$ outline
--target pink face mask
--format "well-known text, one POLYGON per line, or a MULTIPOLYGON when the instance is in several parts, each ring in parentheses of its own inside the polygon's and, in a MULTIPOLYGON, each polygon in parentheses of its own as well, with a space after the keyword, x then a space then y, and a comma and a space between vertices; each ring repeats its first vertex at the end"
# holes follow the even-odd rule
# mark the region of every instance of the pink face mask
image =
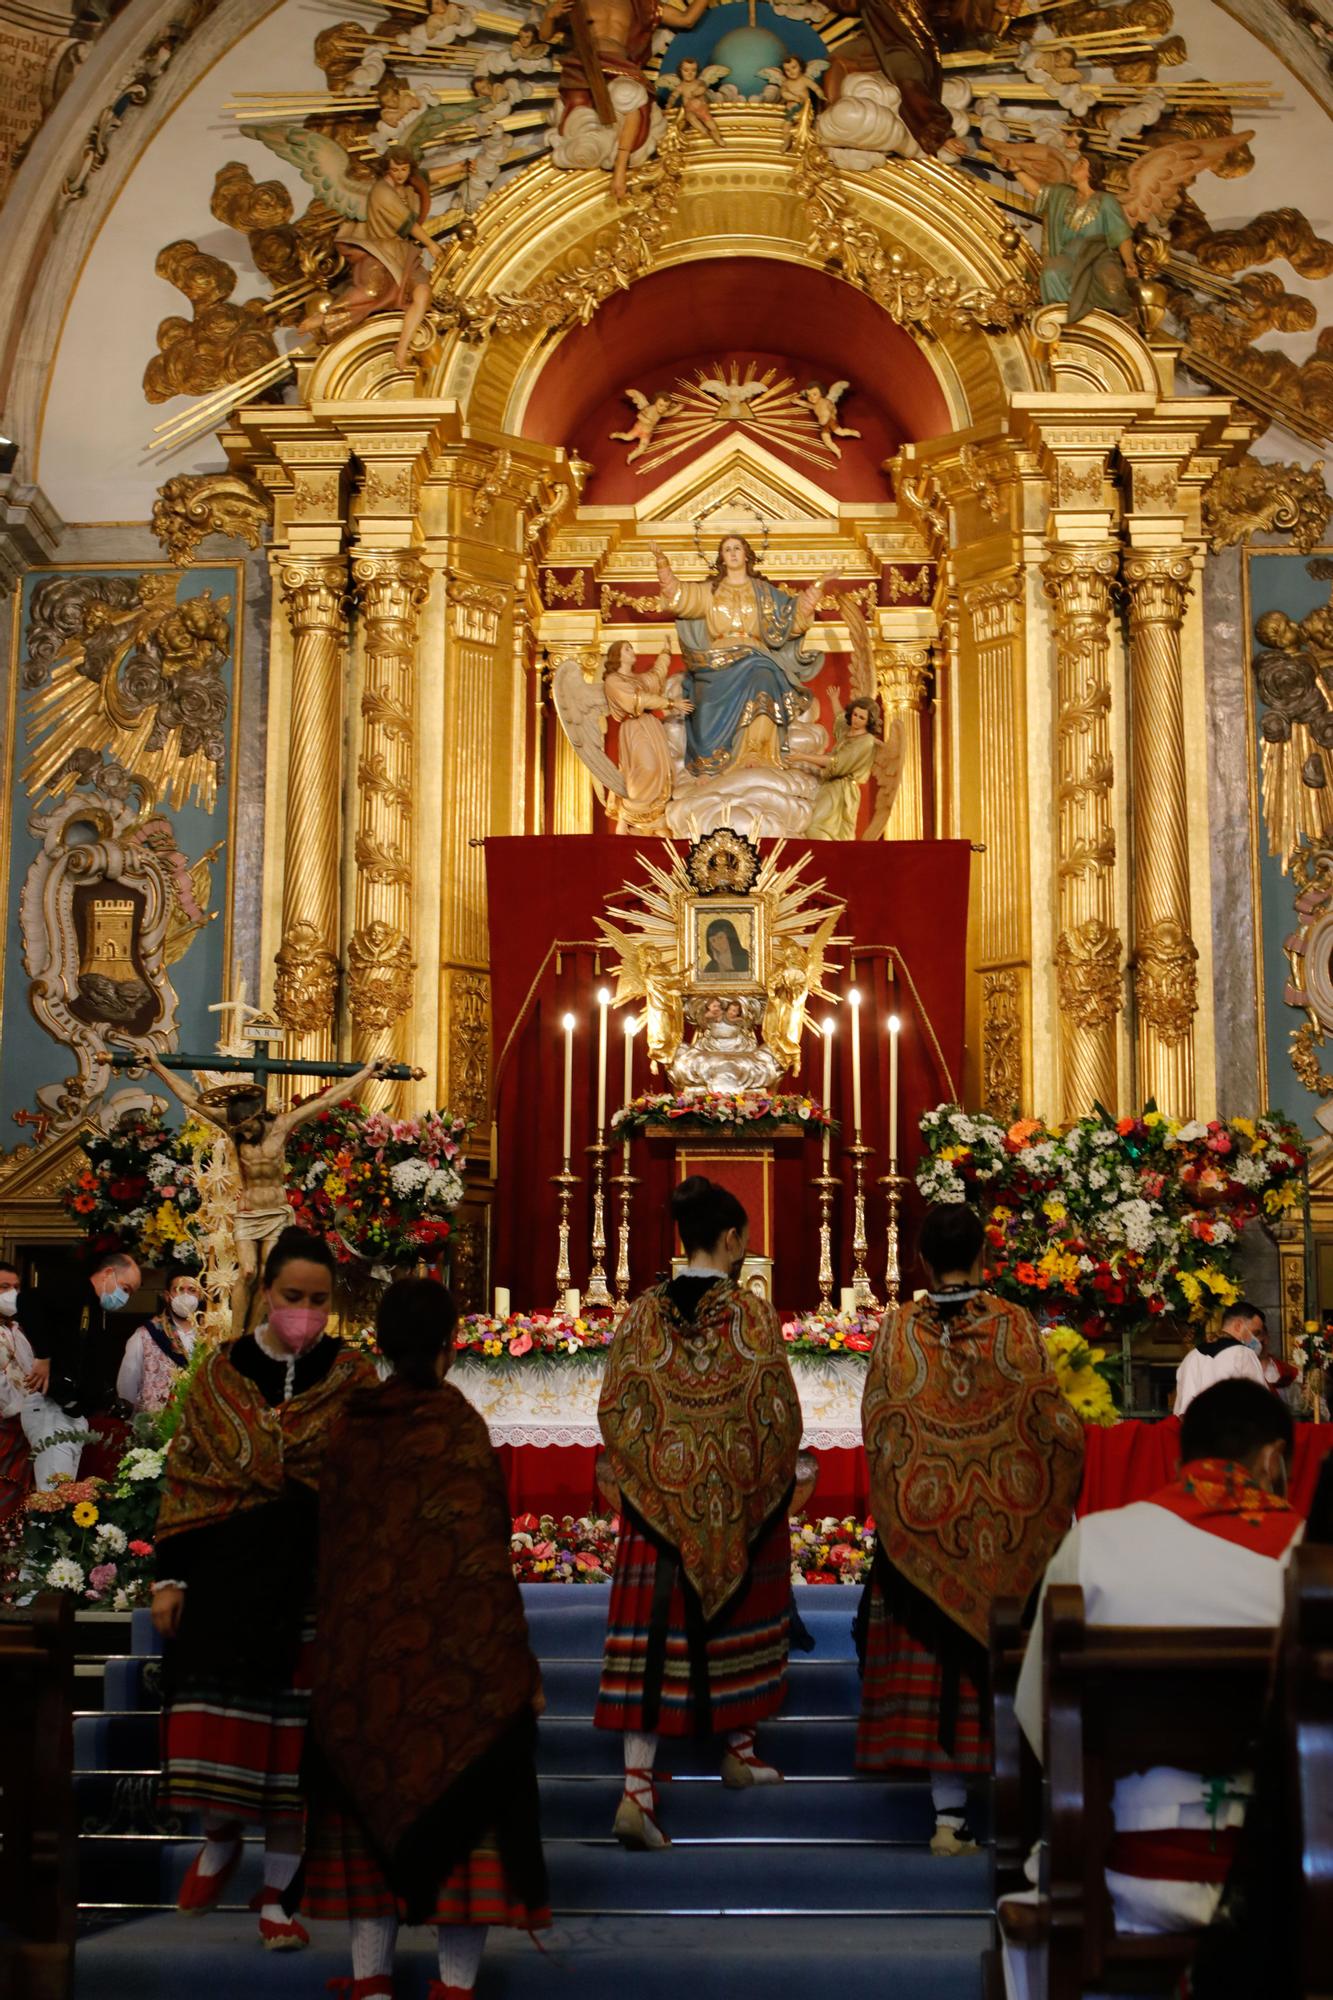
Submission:
POLYGON ((293 1354, 300 1355, 307 1351, 320 1337, 329 1316, 326 1308, 302 1306, 275 1306, 268 1312, 268 1325, 281 1343, 293 1354))

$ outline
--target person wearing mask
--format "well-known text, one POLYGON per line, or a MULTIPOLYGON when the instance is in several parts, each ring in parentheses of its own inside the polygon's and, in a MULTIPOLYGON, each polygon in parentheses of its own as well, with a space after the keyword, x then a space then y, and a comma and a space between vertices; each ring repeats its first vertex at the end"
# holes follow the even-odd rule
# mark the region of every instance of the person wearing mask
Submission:
MULTIPOLYGON (((95 1325, 106 1316, 123 1310, 141 1283, 140 1267, 132 1255, 122 1250, 108 1250, 95 1257, 81 1295, 65 1310, 48 1309, 22 1327, 33 1356, 21 1421, 32 1452, 34 1479, 39 1489, 49 1488, 55 1479, 77 1479, 87 1425, 82 1384, 86 1361, 86 1344, 95 1325)), ((32 1294, 17 1303, 27 1313, 30 1309, 32 1294)))
POLYGON ((928 1288, 922 1297, 887 1311, 871 1352, 861 1411, 878 1545, 866 1594, 868 1616, 856 1763, 865 1772, 910 1768, 929 1774, 936 1820, 931 1853, 948 1857, 976 1850, 966 1819, 968 1779, 992 1768, 987 1703, 989 1617, 999 1597, 1027 1598, 1070 1524, 1082 1474, 1083 1425, 1059 1390, 1040 1332, 1026 1310, 982 1290, 978 1274, 985 1233, 976 1212, 960 1202, 928 1209, 917 1245, 928 1288))
POLYGON ((399 1921, 437 1926, 439 1974, 428 2000, 459 2000, 473 1989, 490 1924, 535 1929, 550 1922, 535 1767, 535 1721, 544 1699, 510 1555, 511 1516, 505 1480, 484 1420, 447 1380, 457 1315, 449 1292, 433 1278, 408 1278, 390 1285, 379 1306, 376 1339, 393 1372, 384 1384, 354 1394, 326 1455, 321 1482, 318 1579, 309 1758, 310 1812, 302 1908, 309 1916, 350 1918, 352 1979, 334 1983, 351 2000, 390 2000, 399 1921))
POLYGON ((789 1642, 790 1544, 787 1516, 802 1429, 799 1402, 774 1307, 738 1283, 749 1237, 746 1211, 733 1193, 701 1176, 690 1176, 675 1191, 670 1208, 689 1262, 682 1274, 640 1296, 620 1323, 609 1354, 598 1412, 610 1474, 621 1495, 621 1528, 594 1724, 624 1734, 625 1784, 613 1831, 625 1847, 658 1851, 669 1844, 657 1816, 653 1769, 659 1736, 723 1736, 722 1781, 732 1789, 779 1781, 780 1773, 755 1754, 756 1729, 784 1700, 789 1642))
POLYGON ((251 1333, 209 1349, 190 1380, 168 1453, 156 1537, 152 1617, 164 1643, 164 1810, 203 1814, 204 1841, 182 1885, 178 1907, 191 1914, 214 1908, 241 1857, 243 1826, 258 1822, 265 1836, 259 1936, 267 1949, 299 1949, 309 1937, 284 1904, 300 1863, 304 1814, 300 1777, 306 1717, 317 1540, 317 1492, 325 1449, 351 1393, 376 1381, 370 1359, 323 1335, 333 1296, 335 1259, 323 1239, 289 1226, 270 1251, 263 1270, 264 1321, 251 1333))
POLYGON ((22 1420, 35 1358, 22 1324, 21 1305, 27 1313, 27 1302, 21 1298, 20 1275, 15 1265, 0 1260, 0 1545, 12 1542, 21 1529, 23 1503, 33 1482, 30 1448, 22 1420))
POLYGON ((135 1412, 156 1412, 165 1407, 193 1353, 201 1299, 197 1277, 181 1273, 171 1279, 163 1293, 160 1312, 133 1333, 126 1345, 116 1382, 116 1395, 135 1412))
POLYGON ((1266 1381, 1260 1356, 1265 1325, 1263 1313, 1249 1301, 1241 1299, 1224 1311, 1219 1332, 1212 1336, 1202 1330, 1197 1334, 1195 1347, 1185 1355, 1178 1367, 1173 1412, 1182 1419, 1194 1399, 1206 1389, 1225 1379, 1242 1379, 1262 1383, 1266 1381))

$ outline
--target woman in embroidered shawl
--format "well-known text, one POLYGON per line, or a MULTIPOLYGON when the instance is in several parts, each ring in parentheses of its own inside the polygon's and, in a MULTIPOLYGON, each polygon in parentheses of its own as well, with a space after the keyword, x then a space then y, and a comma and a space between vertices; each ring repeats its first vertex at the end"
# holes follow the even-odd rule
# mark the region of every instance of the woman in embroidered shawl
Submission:
POLYGON ((316 1620, 322 1637, 315 1662, 311 1727, 311 1823, 304 1902, 309 1914, 350 1918, 353 1978, 334 1985, 352 2000, 389 2000, 398 1921, 438 1926, 440 1971, 427 2000, 459 2000, 473 1990, 489 1924, 535 1928, 549 1922, 534 1757, 542 1685, 510 1559, 511 1519, 505 1481, 483 1419, 444 1378, 452 1356, 456 1312, 450 1294, 433 1279, 405 1279, 390 1286, 379 1308, 377 1340, 394 1371, 386 1384, 353 1397, 324 1464, 316 1620))
POLYGON ((160 1412, 169 1401, 184 1370, 188 1367, 195 1346, 200 1298, 197 1278, 182 1272, 172 1278, 163 1292, 160 1312, 135 1330, 126 1345, 116 1380, 116 1395, 136 1412, 160 1412))
POLYGON ((929 1288, 922 1299, 889 1310, 880 1327, 868 1368, 861 1415, 878 1549, 863 1605, 868 1617, 856 1762, 861 1770, 921 1769, 930 1773, 936 1821, 931 1853, 953 1855, 975 1851, 966 1825, 967 1777, 992 1767, 985 1697, 990 1604, 1002 1595, 1027 1600, 1069 1526, 1082 1472, 1083 1427, 1057 1385, 1040 1333, 1024 1309, 980 1290, 977 1279, 984 1234, 978 1216, 962 1203, 929 1209, 917 1245, 929 1288))
POLYGON ((776 1313, 737 1281, 749 1241, 746 1212, 733 1193, 699 1175, 676 1188, 671 1207, 689 1263, 684 1273, 638 1298, 615 1334, 598 1411, 611 1477, 620 1490, 622 1522, 594 1724, 624 1733, 625 1786, 613 1830, 627 1847, 658 1850, 669 1844, 658 1820, 652 1772, 659 1736, 723 1735, 722 1782, 734 1788, 779 1781, 780 1773, 755 1755, 756 1725, 782 1705, 789 1643, 790 1545, 787 1517, 801 1432, 800 1408, 776 1313))
POLYGON ((839 580, 833 571, 793 598, 758 574, 756 552, 745 538, 734 535, 722 539, 713 568, 702 582, 684 583, 675 576, 662 549, 654 544, 660 588, 673 615, 686 669, 680 691, 693 708, 686 718, 686 761, 691 776, 716 775, 732 768, 782 765, 790 724, 810 706, 805 687, 823 669, 824 654, 805 650, 799 642, 813 621, 821 596, 839 580))
POLYGON ((183 1883, 178 1907, 191 1914, 215 1907, 241 1858, 243 1826, 258 1822, 266 1834, 259 1933, 267 1949, 299 1949, 309 1937, 285 1905, 300 1860, 305 1816, 300 1784, 312 1638, 308 1628, 315 1573, 318 1486, 324 1450, 350 1391, 375 1379, 369 1359, 323 1336, 332 1298, 335 1259, 322 1239, 290 1227, 277 1239, 263 1270, 266 1319, 252 1333, 208 1350, 186 1392, 166 1462, 164 1494, 157 1526, 153 1621, 166 1643, 164 1662, 164 1807, 203 1815, 204 1842, 183 1883))

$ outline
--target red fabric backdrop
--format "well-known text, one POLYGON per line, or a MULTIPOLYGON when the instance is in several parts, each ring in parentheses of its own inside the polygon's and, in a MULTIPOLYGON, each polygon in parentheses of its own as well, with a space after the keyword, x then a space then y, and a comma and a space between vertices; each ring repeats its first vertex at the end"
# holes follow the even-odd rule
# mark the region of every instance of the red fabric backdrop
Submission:
MULTIPOLYGON (((497 1086, 498 1170, 494 1282, 509 1288, 516 1311, 553 1305, 557 1207, 550 1177, 559 1171, 563 1078, 562 1014, 575 1014, 573 1170, 582 1176, 571 1211, 571 1282, 584 1289, 589 1267, 590 1205, 586 1148, 594 1139, 596 1091, 596 988, 609 978, 610 960, 595 948, 596 921, 613 893, 643 877, 637 853, 661 862, 662 842, 594 835, 490 839, 486 843, 497 1086)), ((900 1015, 900 1143, 904 1172, 915 1164, 920 1113, 962 1088, 965 952, 970 851, 966 842, 916 843, 816 843, 806 872, 847 903, 842 928, 855 942, 835 956, 845 969, 830 982, 842 990, 855 981, 862 993, 863 1118, 872 1176, 886 1171, 887 1018, 900 1015), (911 978, 893 974, 895 948, 911 978)), ((808 1309, 817 1302, 818 1208, 809 1183, 819 1169, 818 1142, 778 1143, 775 1168, 776 1300, 782 1310, 808 1309)), ((666 1210, 674 1177, 674 1143, 639 1140, 633 1146, 632 1170, 638 1177, 631 1254, 633 1291, 641 1289, 668 1265, 673 1248, 666 1210)), ((836 1209, 838 1283, 851 1282, 850 1164, 840 1150, 851 1138, 850 1008, 839 1007, 832 1109, 844 1126, 833 1155, 845 1187, 836 1209)), ((620 1015, 612 1010, 608 1071, 608 1115, 623 1102, 624 1038, 620 1015)), ((872 1274, 882 1283, 885 1206, 872 1183, 868 1208, 872 1274)), ((822 1095, 822 1044, 811 1034, 794 1087, 822 1095)), ((641 1040, 635 1047, 634 1092, 669 1087, 665 1077, 651 1078, 641 1040)), ((614 1215, 608 1215, 608 1270, 614 1267, 614 1215)), ((796 861, 803 843, 792 841, 783 860, 796 861)))

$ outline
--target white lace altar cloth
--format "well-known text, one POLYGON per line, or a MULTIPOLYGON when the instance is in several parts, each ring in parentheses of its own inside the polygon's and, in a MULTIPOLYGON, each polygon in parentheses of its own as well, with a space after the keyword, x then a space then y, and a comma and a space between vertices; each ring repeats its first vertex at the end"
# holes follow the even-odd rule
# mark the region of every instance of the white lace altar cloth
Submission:
MULTIPOLYGON (((600 1357, 557 1361, 544 1358, 486 1364, 462 1356, 454 1361, 449 1378, 486 1420, 493 1444, 538 1447, 600 1446, 597 1410, 604 1365, 600 1357)), ((804 1419, 803 1444, 812 1449, 857 1449, 861 1443, 860 1407, 867 1366, 861 1357, 795 1356, 791 1361, 804 1419)))

